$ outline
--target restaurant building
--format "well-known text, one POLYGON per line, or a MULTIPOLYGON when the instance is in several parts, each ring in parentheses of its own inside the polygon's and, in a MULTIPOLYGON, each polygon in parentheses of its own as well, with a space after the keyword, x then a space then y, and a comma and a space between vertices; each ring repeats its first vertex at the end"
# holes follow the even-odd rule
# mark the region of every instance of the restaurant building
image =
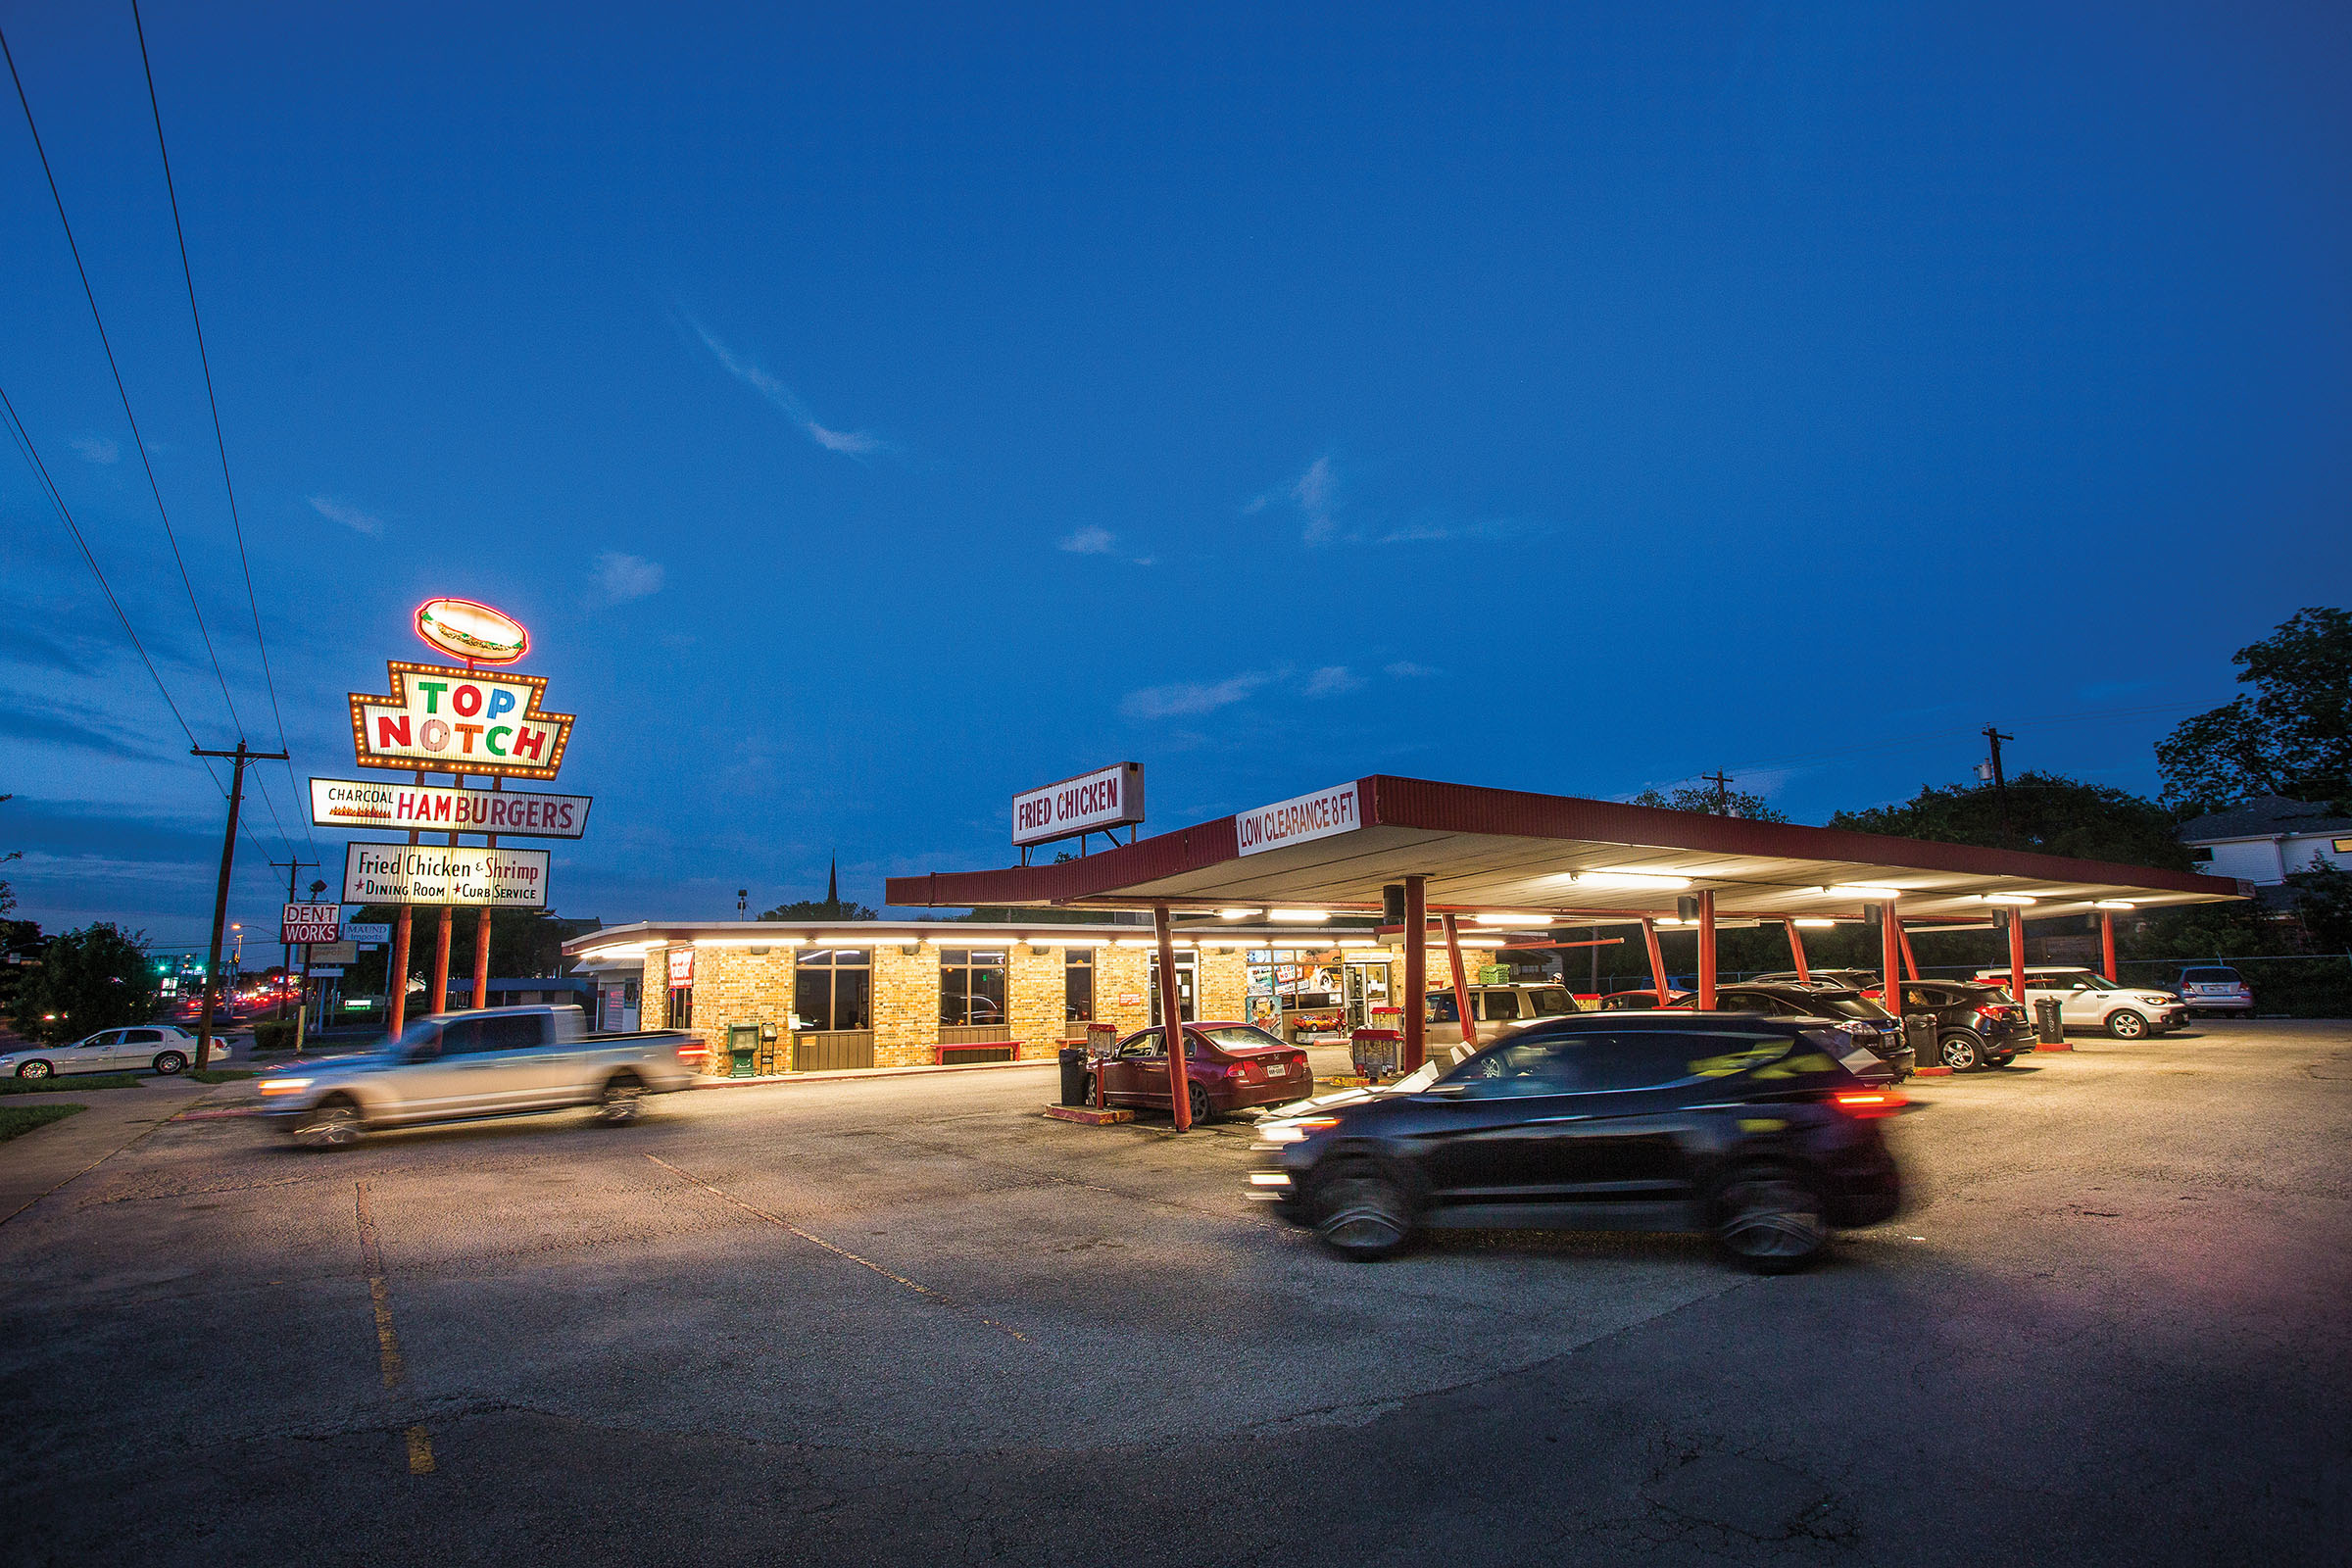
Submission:
MULTIPOLYGON (((1149 926, 1016 920, 880 922, 651 922, 606 928, 564 944, 596 988, 593 1023, 604 1028, 694 1027, 710 1040, 719 1071, 730 1048, 750 1047, 758 1073, 1049 1057, 1063 1040, 1083 1039, 1090 1024, 1107 1024, 1122 1034, 1159 1022, 1159 987, 1149 926)), ((1176 938, 1176 971, 1184 1017, 1251 1020, 1291 1040, 1391 1022, 1377 1013, 1401 992, 1401 951, 1382 944, 1363 923, 1276 925, 1212 921, 1184 927, 1176 938)), ((1464 947, 1500 948, 1500 936, 1464 939, 1464 947)))

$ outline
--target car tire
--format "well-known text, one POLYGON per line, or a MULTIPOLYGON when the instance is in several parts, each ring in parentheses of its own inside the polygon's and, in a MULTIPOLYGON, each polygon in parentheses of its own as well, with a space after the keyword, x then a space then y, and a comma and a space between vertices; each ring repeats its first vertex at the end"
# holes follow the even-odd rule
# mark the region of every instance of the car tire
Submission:
POLYGON ((2147 1037, 2151 1032, 2147 1019, 2141 1013, 2123 1007, 2108 1015, 2105 1021, 2106 1032, 2113 1038, 2121 1040, 2135 1040, 2147 1037))
POLYGON ((325 1150, 348 1148, 358 1142, 365 1132, 365 1121, 358 1104, 347 1096, 335 1095, 322 1101, 309 1112, 303 1123, 294 1129, 293 1140, 303 1148, 325 1150))
POLYGON ((1984 1065, 1985 1055, 1983 1039, 1973 1031, 1962 1029, 1948 1032, 1938 1039, 1938 1054, 1941 1064, 1957 1072, 1971 1070, 1984 1065))
POLYGON ((1372 1166, 1356 1163, 1318 1179, 1309 1195, 1309 1209, 1318 1239, 1336 1255, 1354 1261, 1375 1261, 1392 1255, 1408 1243, 1412 1230, 1412 1209, 1408 1195, 1396 1181, 1372 1166))
POLYGON ((157 1054, 152 1063, 155 1073, 168 1076, 177 1074, 187 1066, 187 1059, 184 1054, 175 1051, 168 1051, 157 1054))
POLYGON ((2012 1064, 2015 1059, 2015 1053, 2005 1053, 1990 1057, 1990 1065, 1995 1068, 2004 1068, 2012 1064))
POLYGON ((640 1113, 646 1086, 635 1074, 617 1073, 603 1086, 598 1102, 598 1120, 605 1125, 624 1125, 635 1121, 640 1113))
POLYGON ((46 1060, 34 1059, 23 1063, 17 1068, 16 1075, 19 1079, 41 1080, 54 1076, 54 1067, 46 1060))
POLYGON ((1789 1274, 1815 1261, 1826 1248, 1830 1235, 1822 1200, 1814 1185, 1788 1166, 1751 1165, 1735 1172, 1719 1189, 1714 1206, 1716 1242, 1740 1266, 1761 1275, 1789 1274))
POLYGON ((1081 1104, 1091 1107, 1098 1102, 1098 1079, 1097 1074, 1090 1072, 1084 1075, 1083 1083, 1081 1104))
POLYGON ((1192 1125, 1204 1125, 1214 1120, 1216 1113, 1204 1087, 1196 1083, 1188 1087, 1188 1103, 1192 1125))

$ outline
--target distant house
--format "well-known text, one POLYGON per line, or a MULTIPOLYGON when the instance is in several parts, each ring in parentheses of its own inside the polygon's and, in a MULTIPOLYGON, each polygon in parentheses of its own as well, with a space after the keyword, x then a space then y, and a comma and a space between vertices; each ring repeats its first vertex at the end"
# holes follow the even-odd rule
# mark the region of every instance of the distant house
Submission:
POLYGON ((2274 796, 2250 798, 2219 812, 2193 819, 2178 828, 2178 839, 2190 850, 2197 871, 2239 879, 2259 887, 2281 887, 2288 875, 2326 865, 2352 869, 2352 818, 2330 815, 2327 807, 2274 796))

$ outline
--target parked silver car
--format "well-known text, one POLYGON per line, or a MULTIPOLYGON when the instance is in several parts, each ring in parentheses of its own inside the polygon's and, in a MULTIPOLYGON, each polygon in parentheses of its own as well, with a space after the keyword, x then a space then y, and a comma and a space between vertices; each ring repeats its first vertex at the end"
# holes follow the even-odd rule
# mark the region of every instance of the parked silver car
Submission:
POLYGON ((347 1146, 370 1129, 508 1115, 594 1103, 610 1123, 634 1119, 644 1095, 686 1088, 708 1055, 703 1038, 689 1031, 590 1032, 577 1005, 536 1005, 456 1012, 417 1019, 376 1053, 317 1063, 296 1073, 263 1079, 258 1087, 279 1131, 301 1145, 327 1148, 347 1146))

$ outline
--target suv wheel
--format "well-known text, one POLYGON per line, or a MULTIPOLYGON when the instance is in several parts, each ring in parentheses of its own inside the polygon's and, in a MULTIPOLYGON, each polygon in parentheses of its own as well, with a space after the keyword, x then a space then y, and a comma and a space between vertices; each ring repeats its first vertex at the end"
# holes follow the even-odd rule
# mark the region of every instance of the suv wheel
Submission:
POLYGON ((1939 1053, 1942 1064, 1956 1071, 1966 1071, 1984 1065, 1984 1054, 1982 1039, 1972 1031, 1956 1030, 1942 1036, 1939 1042, 1939 1053))
POLYGON ((324 1149, 346 1148, 357 1142, 364 1131, 364 1122, 358 1105, 346 1097, 336 1096, 316 1106, 294 1133, 295 1141, 304 1148, 324 1149))
POLYGON ((1749 1166, 1736 1173, 1723 1187, 1716 1201, 1716 1236, 1723 1249, 1744 1267, 1761 1274, 1784 1274, 1802 1268, 1815 1259, 1828 1244, 1828 1230, 1821 1199, 1810 1183, 1785 1166, 1749 1166))
POLYGON ((1311 1192, 1311 1209, 1318 1238, 1336 1254, 1352 1260, 1371 1261, 1391 1255, 1404 1245, 1411 1233, 1411 1204, 1398 1183, 1367 1165, 1341 1170, 1317 1183, 1311 1192))
POLYGON ((605 1085, 600 1098, 598 1115, 601 1121, 610 1125, 625 1124, 637 1119, 645 1091, 643 1083, 632 1074, 623 1073, 616 1075, 605 1085))
POLYGON ((2124 1040, 2136 1040, 2144 1037, 2150 1032, 2147 1020, 2138 1012, 2126 1008, 2111 1013, 2105 1021, 2106 1028, 2111 1037, 2124 1040))

